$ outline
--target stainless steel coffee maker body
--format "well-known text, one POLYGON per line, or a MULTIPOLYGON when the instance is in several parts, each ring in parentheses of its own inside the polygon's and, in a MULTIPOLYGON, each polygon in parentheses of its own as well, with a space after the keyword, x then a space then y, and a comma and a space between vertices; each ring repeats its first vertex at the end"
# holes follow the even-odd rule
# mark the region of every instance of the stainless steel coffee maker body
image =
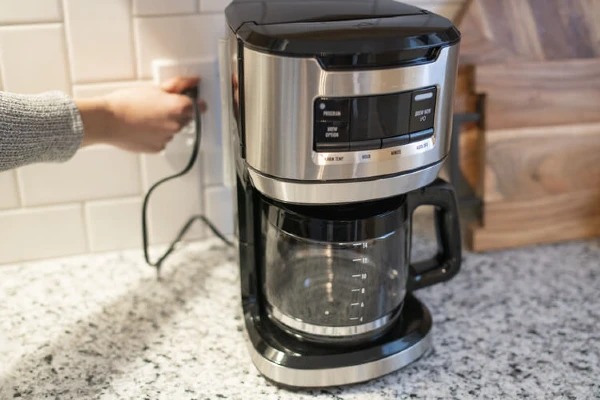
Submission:
POLYGON ((282 385, 297 387, 320 387, 360 382, 389 373, 421 357, 430 345, 431 318, 426 308, 411 294, 413 290, 447 280, 458 272, 460 261, 460 236, 455 196, 450 185, 435 179, 450 150, 453 100, 460 34, 448 20, 426 11, 389 0, 236 0, 226 9, 229 35, 220 48, 222 93, 227 107, 222 116, 226 130, 224 145, 232 162, 228 171, 236 196, 243 311, 252 359, 263 375, 282 385), (435 205, 440 251, 434 259, 418 264, 410 264, 411 217, 419 205, 435 205))

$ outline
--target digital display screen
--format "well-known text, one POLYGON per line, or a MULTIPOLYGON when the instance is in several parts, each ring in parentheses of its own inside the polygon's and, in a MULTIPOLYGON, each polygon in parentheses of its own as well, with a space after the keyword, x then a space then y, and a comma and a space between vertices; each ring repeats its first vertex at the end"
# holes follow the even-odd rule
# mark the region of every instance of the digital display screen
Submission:
POLYGON ((409 133, 409 126, 411 111, 411 92, 405 93, 357 98, 352 99, 350 103, 350 112, 351 140, 356 141, 386 138, 407 134, 409 133))

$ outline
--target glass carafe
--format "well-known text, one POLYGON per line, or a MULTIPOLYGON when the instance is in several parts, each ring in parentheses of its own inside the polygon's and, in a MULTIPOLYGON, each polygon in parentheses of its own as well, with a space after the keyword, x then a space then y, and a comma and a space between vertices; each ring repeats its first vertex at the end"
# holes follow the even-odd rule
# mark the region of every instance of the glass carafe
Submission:
POLYGON ((265 200, 262 217, 265 251, 262 265, 263 287, 268 315, 281 328, 299 337, 316 342, 345 344, 373 338, 385 332, 399 316, 407 291, 446 280, 457 272, 460 258, 460 241, 454 192, 449 185, 438 182, 432 186, 406 195, 380 201, 349 205, 327 206, 291 206, 265 200), (433 259, 409 268, 410 252, 410 222, 412 213, 418 206, 427 204, 436 205, 436 224, 440 245, 440 254, 433 259))

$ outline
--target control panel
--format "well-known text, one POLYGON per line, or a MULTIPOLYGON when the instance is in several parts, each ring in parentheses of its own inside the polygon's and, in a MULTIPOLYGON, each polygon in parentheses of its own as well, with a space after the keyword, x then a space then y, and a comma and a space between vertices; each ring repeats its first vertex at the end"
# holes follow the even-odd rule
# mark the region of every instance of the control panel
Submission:
POLYGON ((437 91, 436 87, 432 87, 413 91, 392 94, 350 98, 320 98, 315 101, 314 149, 318 152, 339 152, 369 150, 394 147, 424 140, 434 136, 434 127, 435 109, 437 98, 437 91))

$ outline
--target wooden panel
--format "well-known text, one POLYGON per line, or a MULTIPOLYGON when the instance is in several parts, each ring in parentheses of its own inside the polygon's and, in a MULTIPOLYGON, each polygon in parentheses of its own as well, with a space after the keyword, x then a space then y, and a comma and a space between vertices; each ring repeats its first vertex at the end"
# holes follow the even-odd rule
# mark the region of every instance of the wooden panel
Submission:
POLYGON ((583 0, 588 11, 586 15, 589 22, 588 24, 590 31, 590 39, 593 48, 597 49, 597 55, 600 51, 600 1, 596 0, 583 0))
POLYGON ((475 92, 475 69, 471 66, 460 66, 458 71, 455 91, 454 112, 457 113, 467 113, 476 111, 477 103, 477 96, 475 92))
POLYGON ((600 8, 596 8, 591 2, 576 0, 529 0, 530 5, 536 25, 541 34, 539 36, 546 60, 558 60, 580 58, 595 58, 598 54, 598 49, 593 46, 590 27, 588 25, 587 11, 591 12, 600 11, 600 8))
POLYGON ((462 36, 460 60, 461 64, 470 64, 477 65, 486 64, 505 63, 513 61, 539 61, 544 60, 544 54, 542 50, 536 28, 535 21, 527 0, 473 0, 460 24, 462 36))
MULTIPOLYGON (((600 187, 600 123, 592 124, 495 131, 485 132, 485 167, 484 200, 486 204, 494 202, 523 200, 583 190, 593 187, 600 187)), ((486 208, 484 221, 487 226, 492 212, 486 208)))
POLYGON ((600 56, 599 38, 600 34, 600 1, 596 0, 473 0, 464 14, 458 17, 458 23, 463 36, 461 48, 461 63, 479 65, 531 61, 558 60, 577 58, 594 58, 600 56))
POLYGON ((486 94, 486 126, 487 130, 566 124, 577 124, 591 122, 600 122, 600 59, 591 59, 538 63, 522 63, 510 65, 484 65, 476 68, 476 92, 486 94))
POLYGON ((470 127, 462 131, 459 142, 460 148, 460 167, 463 175, 471 187, 475 190, 476 194, 481 195, 482 182, 483 178, 483 165, 484 157, 482 133, 476 126, 471 125, 470 127))
POLYGON ((593 189, 550 196, 530 200, 511 202, 505 202, 485 205, 485 212, 490 216, 483 227, 477 226, 471 227, 471 247, 473 251, 484 251, 588 238, 600 237, 600 185, 593 189))

